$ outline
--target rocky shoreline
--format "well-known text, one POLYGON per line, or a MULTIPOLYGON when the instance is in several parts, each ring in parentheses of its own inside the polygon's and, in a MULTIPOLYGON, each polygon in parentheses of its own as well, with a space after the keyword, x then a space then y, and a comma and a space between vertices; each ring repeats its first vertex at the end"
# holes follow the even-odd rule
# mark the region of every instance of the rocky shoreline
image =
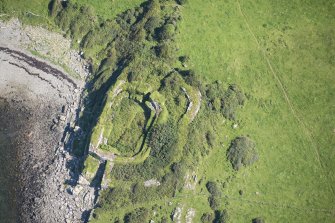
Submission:
MULTIPOLYGON (((39 223, 52 222, 86 222, 96 200, 98 188, 94 187, 80 175, 80 168, 83 160, 70 155, 70 146, 75 132, 81 130, 76 124, 85 85, 84 81, 69 77, 63 69, 35 56, 28 52, 27 46, 40 44, 27 37, 26 28, 21 27, 17 21, 11 21, 1 25, 0 35, 0 91, 1 99, 7 101, 10 113, 0 115, 11 124, 17 121, 23 121, 15 139, 16 143, 18 166, 18 183, 13 183, 17 189, 17 195, 19 222, 34 222, 39 223), (15 113, 18 109, 28 118, 21 120, 15 120, 15 113)), ((80 59, 79 51, 74 58, 75 53, 71 52, 72 57, 63 59, 65 64, 73 64, 70 68, 81 77, 87 76, 87 64, 80 59)), ((34 30, 29 26, 29 33, 34 30)))

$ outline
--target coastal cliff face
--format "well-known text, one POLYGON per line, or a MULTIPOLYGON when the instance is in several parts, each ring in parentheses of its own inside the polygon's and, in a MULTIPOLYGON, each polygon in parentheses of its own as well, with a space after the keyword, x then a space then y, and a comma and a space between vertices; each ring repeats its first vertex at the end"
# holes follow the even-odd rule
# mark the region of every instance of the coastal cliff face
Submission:
MULTIPOLYGON (((0 192, 0 222, 79 222, 84 220, 93 206, 95 188, 91 187, 80 180, 79 173, 81 161, 71 156, 68 151, 68 146, 71 142, 71 136, 74 131, 77 116, 80 109, 80 98, 85 81, 75 79, 67 74, 61 67, 53 65, 48 61, 38 58, 30 53, 26 47, 30 45, 41 45, 38 41, 43 42, 41 34, 36 42, 26 37, 27 33, 16 20, 3 25, 5 28, 0 31, 0 139, 1 165, 0 176, 1 182, 4 186, 0 192)), ((79 76, 88 75, 84 72, 84 64, 77 53, 77 58, 70 58, 64 57, 64 61, 73 62, 73 72, 79 72, 79 76)))

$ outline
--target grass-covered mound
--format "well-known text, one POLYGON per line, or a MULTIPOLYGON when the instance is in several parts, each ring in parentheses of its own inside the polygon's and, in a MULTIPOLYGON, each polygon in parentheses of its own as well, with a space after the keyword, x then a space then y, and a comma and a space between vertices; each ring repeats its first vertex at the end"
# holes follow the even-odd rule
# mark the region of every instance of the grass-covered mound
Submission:
MULTIPOLYGON (((245 100, 242 91, 234 84, 225 89, 223 83, 204 84, 193 71, 185 69, 189 60, 187 56, 177 57, 177 44, 174 39, 178 31, 178 23, 181 18, 180 5, 174 1, 161 2, 154 0, 144 3, 140 6, 122 13, 112 20, 97 20, 93 8, 71 3, 57 7, 58 12, 54 15, 57 24, 70 36, 75 40, 74 45, 80 47, 84 57, 92 62, 92 69, 94 73, 89 84, 86 108, 82 116, 83 129, 90 131, 89 140, 84 144, 85 138, 80 139, 81 147, 76 144, 74 151, 78 154, 89 146, 91 153, 112 163, 113 169, 106 168, 104 179, 109 179, 109 188, 101 193, 99 208, 94 211, 94 221, 104 221, 108 215, 113 218, 132 222, 132 216, 137 216, 137 211, 131 207, 140 206, 150 208, 146 202, 158 203, 163 199, 171 199, 186 188, 196 189, 196 182, 191 175, 197 168, 196 164, 213 148, 219 145, 213 124, 226 119, 237 120, 236 112, 238 108, 242 107, 245 100), (218 100, 218 109, 214 109, 212 104, 218 100)), ((214 210, 221 208, 218 196, 212 196, 212 204, 206 204, 214 210)), ((168 218, 169 214, 164 211, 155 217, 149 214, 151 219, 168 218)))
POLYGON ((247 166, 251 165, 258 160, 258 155, 256 151, 256 147, 255 142, 254 142, 249 138, 245 136, 241 136, 236 138, 232 141, 228 151, 227 152, 227 157, 230 162, 235 170, 239 170, 242 166, 247 166))

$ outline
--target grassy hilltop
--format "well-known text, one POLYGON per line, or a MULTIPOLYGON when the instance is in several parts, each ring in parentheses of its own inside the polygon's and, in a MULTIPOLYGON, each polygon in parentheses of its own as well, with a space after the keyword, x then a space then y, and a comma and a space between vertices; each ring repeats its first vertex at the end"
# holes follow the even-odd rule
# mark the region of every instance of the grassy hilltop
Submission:
POLYGON ((63 33, 73 40, 73 46, 83 52, 83 57, 91 62, 93 75, 89 78, 84 110, 78 123, 84 131, 74 142, 72 153, 77 156, 87 157, 83 167, 83 174, 90 182, 100 184, 101 179, 95 175, 100 165, 105 169, 98 204, 91 217, 91 222, 203 222, 333 222, 335 215, 335 131, 334 127, 335 57, 335 5, 329 1, 202 0, 150 0, 143 2, 139 0, 70 1, 66 2, 54 1, 13 1, 1 0, 0 12, 5 20, 15 15, 27 24, 42 25, 63 33))

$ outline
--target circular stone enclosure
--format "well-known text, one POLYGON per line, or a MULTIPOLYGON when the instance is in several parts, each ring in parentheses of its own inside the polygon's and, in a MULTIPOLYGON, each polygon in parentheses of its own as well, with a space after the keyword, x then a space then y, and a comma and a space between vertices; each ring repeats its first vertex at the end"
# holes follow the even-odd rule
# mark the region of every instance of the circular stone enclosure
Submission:
POLYGON ((113 109, 111 113, 109 118, 110 122, 108 124, 112 131, 112 132, 107 139, 107 143, 105 147, 119 155, 123 156, 130 157, 136 154, 140 151, 143 146, 146 135, 150 127, 150 119, 152 111, 146 104, 145 102, 140 101, 140 95, 136 95, 133 97, 126 92, 124 92, 117 97, 119 97, 119 101, 113 105, 113 109))

